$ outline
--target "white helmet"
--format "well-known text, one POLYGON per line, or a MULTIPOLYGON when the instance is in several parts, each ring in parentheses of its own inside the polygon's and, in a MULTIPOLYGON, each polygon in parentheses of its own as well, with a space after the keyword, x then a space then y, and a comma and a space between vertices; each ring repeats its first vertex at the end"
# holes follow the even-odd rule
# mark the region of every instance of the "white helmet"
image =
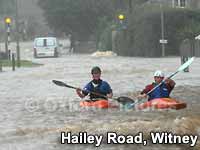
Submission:
POLYGON ((154 77, 164 77, 164 73, 162 71, 158 70, 156 72, 155 70, 154 77))

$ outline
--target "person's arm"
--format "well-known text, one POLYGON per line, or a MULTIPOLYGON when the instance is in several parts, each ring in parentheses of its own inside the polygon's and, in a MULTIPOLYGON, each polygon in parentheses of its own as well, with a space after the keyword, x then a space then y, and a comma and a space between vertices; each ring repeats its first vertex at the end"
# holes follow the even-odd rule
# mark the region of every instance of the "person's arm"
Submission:
POLYGON ((110 85, 106 82, 105 82, 107 86, 108 93, 106 95, 107 98, 112 98, 113 97, 113 93, 110 85))
POLYGON ((165 82, 168 88, 169 92, 171 92, 175 86, 176 84, 174 80, 170 79, 166 79, 165 82))
POLYGON ((165 82, 165 83, 171 87, 172 88, 174 88, 176 84, 174 80, 170 79, 166 79, 165 82))
POLYGON ((90 83, 88 83, 83 89, 83 90, 79 88, 76 89, 76 91, 77 95, 81 98, 83 98, 88 95, 88 92, 86 91, 92 91, 90 90, 91 86, 90 88, 90 83))
POLYGON ((152 85, 148 85, 144 88, 146 89, 143 89, 141 93, 137 96, 138 99, 142 99, 147 98, 148 95, 146 94, 152 89, 152 85))

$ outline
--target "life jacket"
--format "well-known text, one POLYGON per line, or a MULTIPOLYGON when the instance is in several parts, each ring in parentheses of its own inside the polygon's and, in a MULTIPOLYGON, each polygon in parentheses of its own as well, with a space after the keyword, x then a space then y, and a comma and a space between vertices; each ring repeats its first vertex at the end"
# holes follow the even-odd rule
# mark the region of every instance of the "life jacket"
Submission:
POLYGON ((92 80, 90 83, 92 90, 91 91, 95 93, 100 93, 98 94, 104 95, 105 95, 105 96, 104 98, 103 96, 101 96, 90 93, 90 98, 91 100, 100 99, 101 98, 106 99, 106 93, 102 90, 102 80, 99 80, 101 81, 97 84, 94 84, 92 80))
MULTIPOLYGON (((149 101, 156 98, 168 98, 170 93, 168 88, 166 84, 167 83, 164 83, 158 87, 152 92, 149 94, 149 98, 148 101, 149 101)), ((153 83, 153 87, 154 87, 158 84, 153 83)))

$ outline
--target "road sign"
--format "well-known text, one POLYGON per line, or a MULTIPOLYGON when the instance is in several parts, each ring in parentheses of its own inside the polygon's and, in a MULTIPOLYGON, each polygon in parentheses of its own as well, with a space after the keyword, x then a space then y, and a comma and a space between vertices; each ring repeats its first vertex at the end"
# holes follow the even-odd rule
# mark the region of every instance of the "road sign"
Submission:
POLYGON ((168 42, 168 40, 162 39, 161 39, 158 41, 162 44, 167 44, 168 42))

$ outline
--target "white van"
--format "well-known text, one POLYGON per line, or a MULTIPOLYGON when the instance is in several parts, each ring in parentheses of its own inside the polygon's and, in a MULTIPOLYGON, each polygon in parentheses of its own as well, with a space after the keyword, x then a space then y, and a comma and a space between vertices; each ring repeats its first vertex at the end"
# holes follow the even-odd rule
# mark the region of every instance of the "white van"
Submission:
POLYGON ((34 41, 34 56, 35 58, 42 57, 58 57, 58 53, 59 55, 58 51, 59 47, 58 41, 56 37, 38 37, 40 38, 35 38, 34 41))

